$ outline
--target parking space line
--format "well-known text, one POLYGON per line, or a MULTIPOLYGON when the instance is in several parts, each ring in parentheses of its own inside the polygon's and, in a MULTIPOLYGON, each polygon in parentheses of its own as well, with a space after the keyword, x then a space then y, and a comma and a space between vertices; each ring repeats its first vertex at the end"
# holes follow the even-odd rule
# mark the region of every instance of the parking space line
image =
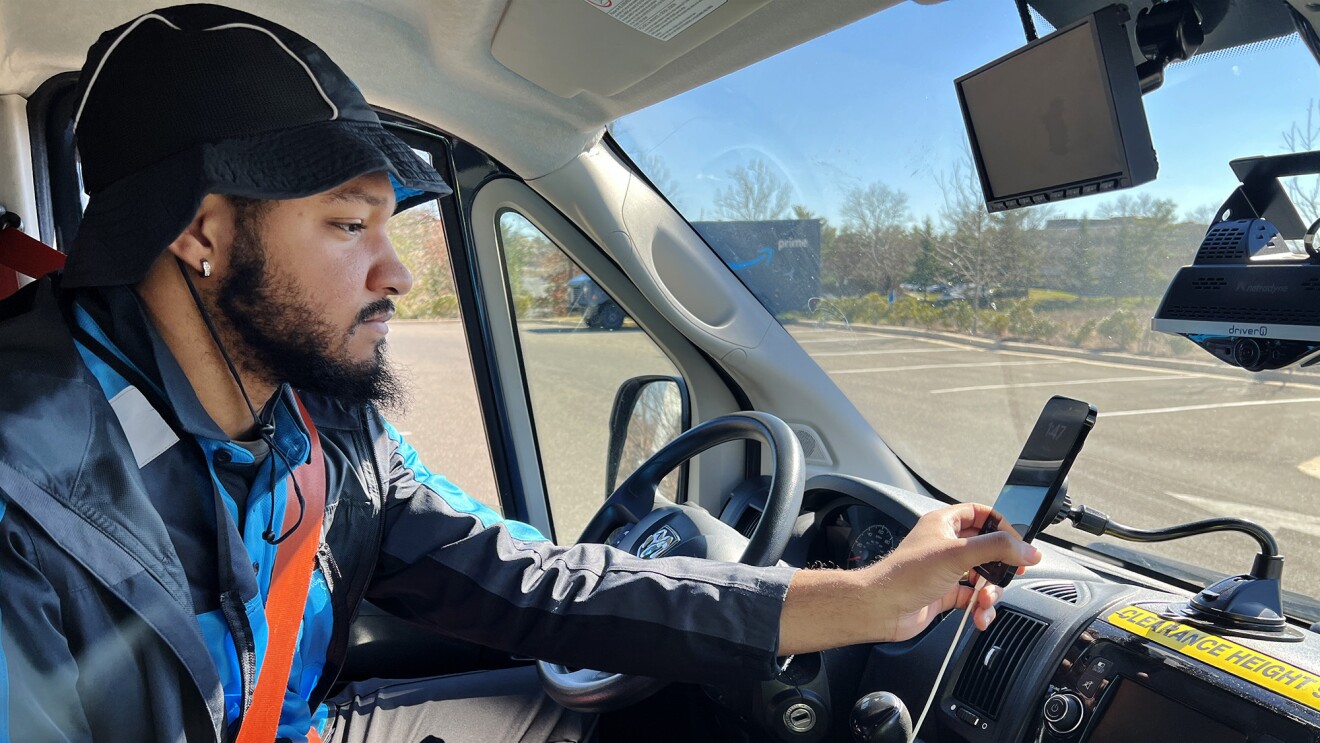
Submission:
POLYGON ((918 365, 857 369, 827 370, 828 374, 850 374, 941 369, 960 368, 980 368, 1018 366, 1030 366, 1069 363, 1065 360, 1042 360, 1038 361, 1008 362, 987 362, 940 364, 918 365))
MULTIPOLYGON (((957 349, 978 351, 990 349, 944 339, 883 332, 870 331, 860 332, 855 331, 848 338, 855 339, 859 341, 874 340, 906 341, 934 345, 944 346, 957 349)), ((819 341, 822 342, 842 342, 844 338, 819 341)), ((800 337, 795 335, 795 340, 800 337)))
POLYGON ((1114 417, 1146 415, 1185 412, 1229 408, 1292 404, 1313 403, 1320 402, 1320 396, 1310 398, 1299 398, 1279 400, 1260 400, 1205 404, 1173 407, 1109 412, 1100 412, 1100 417, 1109 418, 1114 417))
POLYGON ((1247 519, 1260 524, 1275 533, 1283 528, 1313 536, 1320 536, 1320 517, 1313 514, 1224 500, 1207 498, 1174 492, 1166 491, 1167 495, 1218 516, 1223 516, 1247 519))
POLYGON ((1297 469, 1304 474, 1315 478, 1320 479, 1320 457, 1315 457, 1297 465, 1297 469))
POLYGON ((1153 381, 1176 380, 1193 378, 1197 375, 1163 374, 1165 375, 1117 377, 1040 382, 1032 382, 1009 384, 983 385, 932 390, 929 394, 941 394, 976 391, 998 390, 1069 385, 1078 385, 1108 383, 1153 381))
POLYGON ((956 352, 961 349, 943 348, 902 348, 900 349, 884 349, 853 351, 817 353, 809 353, 813 358, 851 356, 892 354, 935 353, 947 353, 956 352))
POLYGON ((914 341, 923 343, 967 350, 991 350, 991 349, 959 342, 936 338, 931 338, 898 334, 874 333, 875 336, 888 339, 914 341))
POLYGON ((866 339, 851 335, 846 335, 839 337, 833 335, 817 338, 809 337, 815 333, 801 335, 789 334, 793 339, 800 344, 812 344, 835 343, 856 342, 866 339))
MULTIPOLYGON (((791 335, 799 344, 820 344, 833 343, 860 342, 869 339, 864 336, 850 335, 843 337, 812 338, 796 335, 791 335)), ((878 340, 890 340, 887 338, 879 338, 878 340)))
MULTIPOLYGON (((1124 363, 1072 357, 1066 357, 1078 363, 1108 368, 1123 369, 1140 369, 1146 371, 1175 375, 1192 376, 1209 379, 1214 379, 1281 388, 1320 391, 1320 384, 1288 380, 1290 381, 1263 380, 1241 377, 1214 371, 1213 367, 1204 372, 1185 372, 1177 370, 1168 370, 1161 367, 1146 365, 1138 362, 1124 363)), ((1034 358, 1059 358, 1057 356, 1046 353, 1006 350, 996 352, 1006 355, 1034 358)))

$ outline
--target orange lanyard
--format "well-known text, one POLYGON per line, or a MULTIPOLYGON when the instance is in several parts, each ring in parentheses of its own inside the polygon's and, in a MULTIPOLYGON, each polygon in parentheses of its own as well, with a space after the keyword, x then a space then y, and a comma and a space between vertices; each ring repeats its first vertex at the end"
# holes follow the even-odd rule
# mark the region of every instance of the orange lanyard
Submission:
MULTIPOLYGON (((303 522, 278 550, 265 607, 269 635, 265 654, 251 704, 244 715, 236 743, 272 743, 275 738, 286 693, 296 642, 305 608, 325 511, 326 476, 322 449, 316 429, 303 403, 294 395, 311 443, 311 459, 307 465, 296 468, 291 477, 297 481, 305 499, 306 516, 303 522)), ((293 513, 297 507, 294 484, 289 482, 285 514, 293 513)))

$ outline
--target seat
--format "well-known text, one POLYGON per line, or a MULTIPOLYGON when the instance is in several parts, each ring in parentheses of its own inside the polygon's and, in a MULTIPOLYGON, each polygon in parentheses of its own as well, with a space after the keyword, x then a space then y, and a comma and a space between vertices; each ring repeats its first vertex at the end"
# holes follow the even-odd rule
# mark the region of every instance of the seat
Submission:
POLYGON ((39 278, 64 266, 65 255, 21 231, 21 221, 18 216, 0 206, 0 301, 11 295, 25 283, 25 277, 39 278))

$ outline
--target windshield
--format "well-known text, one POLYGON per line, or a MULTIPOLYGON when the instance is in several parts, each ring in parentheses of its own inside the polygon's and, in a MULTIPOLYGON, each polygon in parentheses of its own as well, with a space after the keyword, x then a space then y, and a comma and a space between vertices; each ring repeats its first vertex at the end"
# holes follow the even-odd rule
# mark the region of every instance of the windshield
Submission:
MULTIPOLYGON (((1170 65, 1163 86, 1143 98, 1160 167, 1157 180, 1137 188, 989 215, 984 208, 953 80, 1023 45, 1024 30, 1012 0, 978 0, 925 5, 908 2, 618 121, 611 128, 618 142, 858 407, 890 446, 931 486, 957 499, 993 502, 1043 404, 1055 394, 1092 402, 1100 417, 1072 471, 1070 496, 1130 526, 1152 528, 1219 515, 1250 518, 1273 530, 1287 559, 1285 589, 1320 597, 1320 514, 1313 503, 1320 476, 1320 444, 1311 441, 1320 409, 1320 374, 1303 371, 1263 379, 1220 363, 1185 339, 1149 331, 1150 318, 1173 272, 1191 261, 1209 222, 1238 183, 1227 163, 1235 158, 1320 148, 1320 104, 1302 91, 1318 90, 1320 68, 1296 35, 1170 65)), ((1177 573, 1176 563, 1226 574, 1246 573, 1256 546, 1245 535, 1221 534, 1156 545, 1103 540, 1060 524, 1048 533, 1138 562, 1154 556, 1162 573, 1177 573)), ((1294 201, 1307 224, 1317 216, 1320 179, 1291 182, 1294 201)))

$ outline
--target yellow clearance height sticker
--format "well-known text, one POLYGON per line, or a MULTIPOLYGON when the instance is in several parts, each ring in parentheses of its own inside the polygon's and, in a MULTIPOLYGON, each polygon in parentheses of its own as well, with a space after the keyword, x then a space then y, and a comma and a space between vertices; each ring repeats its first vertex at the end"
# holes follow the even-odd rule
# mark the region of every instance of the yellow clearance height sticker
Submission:
POLYGON ((1316 710, 1320 710, 1320 674, 1309 672, 1222 637, 1210 634, 1206 631, 1166 619, 1141 607, 1129 606, 1112 612, 1105 620, 1110 624, 1176 651, 1186 656, 1210 665, 1269 690, 1297 701, 1316 710))

